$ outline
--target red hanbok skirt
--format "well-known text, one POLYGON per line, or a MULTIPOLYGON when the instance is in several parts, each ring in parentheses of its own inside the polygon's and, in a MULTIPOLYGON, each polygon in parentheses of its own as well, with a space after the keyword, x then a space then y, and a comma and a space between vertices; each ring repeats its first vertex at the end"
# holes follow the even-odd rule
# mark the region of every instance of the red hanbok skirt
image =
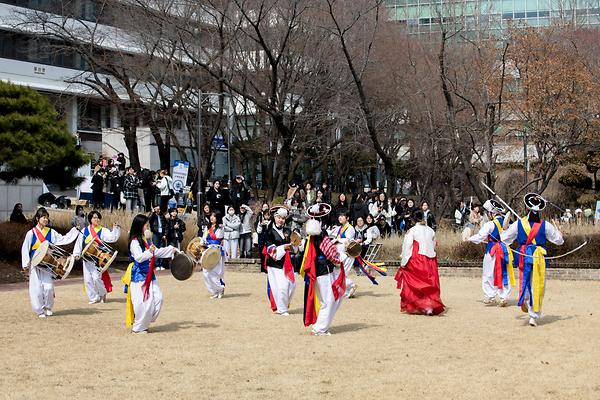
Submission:
POLYGON ((419 248, 418 241, 414 241, 412 254, 405 268, 399 268, 395 278, 397 282, 397 288, 401 290, 400 294, 401 300, 401 311, 412 314, 422 314, 427 312, 427 310, 431 310, 434 315, 441 314, 444 310, 444 306, 440 298, 440 288, 437 259, 418 254, 419 248))

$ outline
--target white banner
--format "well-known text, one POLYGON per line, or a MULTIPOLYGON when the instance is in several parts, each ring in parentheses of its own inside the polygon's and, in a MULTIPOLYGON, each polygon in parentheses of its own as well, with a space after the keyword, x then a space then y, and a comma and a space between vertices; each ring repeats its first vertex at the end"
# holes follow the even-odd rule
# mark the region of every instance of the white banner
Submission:
POLYGON ((600 201, 597 201, 596 203, 595 218, 596 220, 600 220, 600 201))
POLYGON ((189 167, 189 162, 185 161, 178 160, 174 161, 172 177, 173 179, 173 189, 177 194, 184 189, 186 185, 189 167))

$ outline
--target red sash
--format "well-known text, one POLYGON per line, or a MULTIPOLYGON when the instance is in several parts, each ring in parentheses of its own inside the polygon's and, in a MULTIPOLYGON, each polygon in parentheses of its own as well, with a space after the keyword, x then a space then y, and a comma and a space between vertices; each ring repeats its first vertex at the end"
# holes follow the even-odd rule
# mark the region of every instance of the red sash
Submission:
MULTIPOLYGON (((112 292, 113 285, 110 276, 108 272, 108 270, 107 270, 102 273, 102 274, 101 278, 108 293, 112 292)), ((93 227, 89 226, 88 229, 94 241, 95 241, 100 244, 102 243, 102 242, 98 234, 93 227)))
POLYGON ((502 262, 504 258, 504 252, 502 247, 500 243, 496 242, 490 250, 490 256, 495 256, 494 275, 494 286, 500 289, 504 288, 503 287, 502 268, 502 262))
POLYGON ((208 229, 208 234, 212 240, 219 240, 221 239, 217 238, 216 233, 215 234, 214 230, 212 226, 208 229))
POLYGON ((346 290, 346 281, 344 265, 340 263, 340 273, 338 277, 332 284, 332 288, 335 300, 337 300, 345 294, 346 290))
MULTIPOLYGON (((144 282, 142 286, 143 294, 143 301, 145 301, 149 298, 149 294, 150 284, 154 275, 155 257, 153 253, 151 260, 150 258, 150 263, 148 272, 144 282)), ((145 244, 145 248, 149 250, 150 246, 149 243, 145 240, 142 242, 145 244)))
POLYGON ((289 251, 285 251, 284 266, 284 273, 288 281, 292 283, 295 283, 295 279, 294 275, 293 266, 291 259, 291 257, 289 251))

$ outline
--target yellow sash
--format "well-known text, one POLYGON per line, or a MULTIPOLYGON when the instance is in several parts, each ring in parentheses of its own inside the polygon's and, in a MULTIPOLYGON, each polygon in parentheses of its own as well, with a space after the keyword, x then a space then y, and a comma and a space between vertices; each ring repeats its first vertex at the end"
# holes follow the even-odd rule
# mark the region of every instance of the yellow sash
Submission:
POLYGON ((126 300, 126 326, 131 327, 133 323, 134 319, 134 312, 133 305, 131 299, 131 280, 132 268, 134 264, 132 261, 128 266, 128 267, 125 273, 121 278, 122 282, 126 285, 128 285, 127 295, 126 300))
MULTIPOLYGON (((546 249, 536 245, 535 238, 531 243, 537 246, 533 254, 533 267, 531 279, 533 302, 533 311, 537 313, 541 310, 544 295, 546 262, 545 257, 547 253, 546 249)), ((528 237, 531 231, 531 227, 527 217, 523 217, 521 220, 523 228, 528 237)))

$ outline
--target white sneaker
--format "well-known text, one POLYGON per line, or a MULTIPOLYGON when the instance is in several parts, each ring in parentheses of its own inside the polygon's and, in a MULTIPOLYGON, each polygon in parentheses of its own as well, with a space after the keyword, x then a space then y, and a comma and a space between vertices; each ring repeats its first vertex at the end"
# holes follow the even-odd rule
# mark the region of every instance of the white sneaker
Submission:
POLYGON ((507 299, 501 299, 499 303, 498 304, 499 307, 506 307, 508 306, 508 302, 507 299))
POLYGON ((219 299, 221 299, 223 297, 223 293, 222 292, 218 294, 217 297, 219 299))
POLYGON ((215 299, 219 297, 219 294, 215 294, 209 297, 212 299, 215 299))
POLYGON ((537 326, 537 322, 536 319, 532 318, 530 318, 529 321, 529 325, 533 327, 537 326))
POLYGON ((355 283, 350 289, 348 293, 347 298, 353 298, 357 289, 357 285, 355 283))
POLYGON ((87 304, 93 305, 91 304, 96 304, 100 303, 101 300, 99 299, 96 300, 87 302, 89 303, 87 304))
POLYGON ((147 330, 142 330, 144 331, 132 331, 132 333, 137 335, 142 334, 146 334, 148 333, 147 330))
POLYGON ((312 330, 311 333, 312 335, 317 336, 331 336, 331 333, 329 331, 323 332, 318 332, 314 330, 312 330))
POLYGON ((105 295, 101 297, 100 302, 101 303, 105 303, 107 302, 106 297, 106 295, 105 295))
POLYGON ((45 310, 45 315, 48 316, 53 316, 53 314, 52 310, 48 309, 45 310))
POLYGON ((483 303, 487 305, 491 305, 496 303, 496 302, 495 298, 487 298, 483 300, 483 303))
POLYGON ((283 312, 283 313, 278 314, 281 316, 287 316, 291 315, 287 312, 283 312))
POLYGON ((38 318, 46 318, 46 315, 44 314, 40 314, 39 313, 38 318))

